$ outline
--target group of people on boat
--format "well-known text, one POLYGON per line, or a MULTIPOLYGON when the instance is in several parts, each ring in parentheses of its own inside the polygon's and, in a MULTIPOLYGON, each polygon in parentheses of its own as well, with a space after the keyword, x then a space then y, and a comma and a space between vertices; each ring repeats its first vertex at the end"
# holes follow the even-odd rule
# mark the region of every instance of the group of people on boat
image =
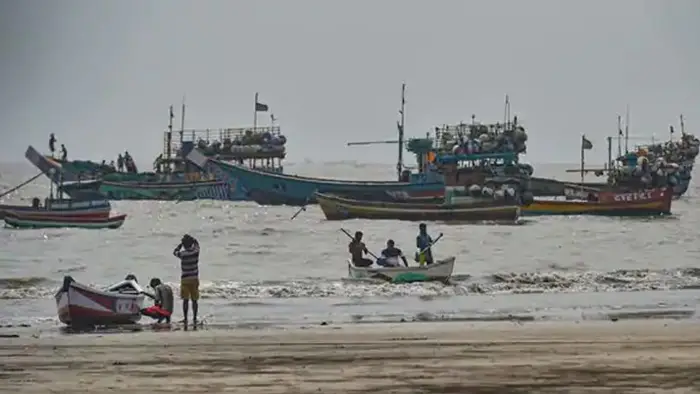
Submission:
MULTIPOLYGON (((55 145, 57 141, 57 140, 54 133, 51 133, 49 139, 49 148, 52 157, 55 157, 55 145)), ((61 160, 63 161, 67 160, 67 150, 64 144, 61 144, 61 160)))
POLYGON ((655 156, 664 158, 667 162, 683 164, 689 162, 693 162, 700 152, 700 139, 691 134, 683 134, 680 140, 672 141, 668 141, 664 143, 655 144, 648 146, 649 153, 655 156))
POLYGON ((117 172, 137 173, 138 171, 134 161, 128 151, 125 151, 123 155, 120 153, 117 158, 116 167, 117 172))
MULTIPOLYGON (((363 232, 357 231, 348 246, 349 251, 353 265, 357 267, 370 267, 376 262, 364 256, 368 255, 374 256, 367 248, 363 240, 363 232)), ((425 223, 419 224, 419 233, 416 238, 416 246, 418 249, 414 257, 416 262, 422 264, 434 264, 431 247, 434 242, 427 231, 427 227, 425 223)), ((402 250, 398 248, 393 240, 389 239, 386 243, 386 248, 382 250, 380 255, 376 260, 377 265, 383 267, 400 267, 402 262, 405 267, 408 267, 408 262, 402 250)))

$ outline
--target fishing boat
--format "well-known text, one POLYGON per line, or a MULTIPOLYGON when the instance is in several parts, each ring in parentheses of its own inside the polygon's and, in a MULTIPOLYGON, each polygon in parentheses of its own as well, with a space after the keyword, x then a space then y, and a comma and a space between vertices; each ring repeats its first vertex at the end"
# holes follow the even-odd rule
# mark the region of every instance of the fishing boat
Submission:
POLYGON ((533 203, 522 207, 522 215, 586 215, 609 216, 654 216, 671 214, 671 206, 674 192, 667 188, 654 189, 634 192, 597 191, 593 189, 580 191, 586 196, 576 195, 575 189, 568 192, 570 198, 578 197, 578 200, 552 200, 536 199, 533 203))
POLYGON ((438 281, 447 282, 452 275, 456 258, 453 256, 445 259, 436 261, 434 264, 410 267, 382 267, 378 268, 368 267, 358 267, 353 264, 351 260, 348 260, 348 273, 350 278, 357 279, 368 279, 381 280, 394 283, 403 283, 427 281, 438 281))
POLYGON ((495 204, 491 202, 477 202, 465 204, 434 204, 398 203, 355 200, 316 192, 316 198, 327 220, 367 219, 384 220, 429 221, 458 222, 480 222, 485 221, 514 223, 518 221, 520 214, 520 206, 514 202, 504 202, 495 204))
POLYGON ((143 307, 145 297, 143 288, 134 280, 125 280, 117 283, 103 290, 96 289, 77 282, 70 276, 65 276, 61 287, 55 296, 59 320, 64 324, 73 327, 87 327, 120 325, 137 323, 142 317, 140 312, 143 307))
MULTIPOLYGON (((81 182, 96 180, 102 181, 98 190, 111 200, 142 200, 187 201, 198 199, 231 200, 247 200, 247 194, 237 187, 237 182, 222 182, 216 180, 208 174, 189 164, 185 157, 192 149, 197 148, 206 155, 225 162, 233 162, 267 172, 279 173, 283 171, 282 162, 286 155, 286 138, 272 116, 269 127, 257 125, 257 112, 262 109, 267 110, 267 105, 256 102, 256 113, 252 127, 205 129, 184 129, 185 107, 183 103, 181 126, 178 139, 173 137, 173 106, 170 107, 170 123, 163 137, 163 152, 155 159, 152 172, 138 172, 129 153, 120 154, 121 163, 126 163, 125 169, 104 160, 100 163, 83 160, 64 160, 41 154, 31 147, 24 156, 46 174, 52 169, 62 180, 81 182)), ((56 174, 52 179, 57 183, 59 178, 56 174)))
POLYGON ((22 229, 63 228, 100 229, 117 229, 121 227, 126 219, 126 214, 109 217, 97 217, 99 218, 45 216, 34 214, 24 214, 23 213, 7 213, 4 218, 6 225, 10 227, 22 229))
POLYGON ((38 216, 45 217, 68 218, 92 218, 96 219, 108 217, 111 209, 109 201, 103 198, 92 200, 78 200, 58 198, 46 198, 43 207, 39 198, 34 198, 31 205, 18 205, 0 204, 0 219, 4 219, 6 215, 18 215, 24 217, 38 216))

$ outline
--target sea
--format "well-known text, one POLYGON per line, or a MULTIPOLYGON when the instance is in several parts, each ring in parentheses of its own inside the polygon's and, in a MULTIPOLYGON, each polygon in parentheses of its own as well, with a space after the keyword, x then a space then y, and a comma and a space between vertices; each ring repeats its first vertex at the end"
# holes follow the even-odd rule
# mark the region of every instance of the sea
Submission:
MULTIPOLYGON (((123 227, 117 230, 87 230, 75 229, 19 230, 0 227, 0 325, 3 330, 33 330, 60 335, 54 295, 67 274, 79 282, 100 287, 120 281, 131 272, 144 284, 155 276, 172 285, 177 295, 179 288, 179 261, 171 253, 185 232, 200 240, 201 321, 213 328, 298 326, 409 321, 455 321, 510 320, 514 321, 610 319, 667 317, 696 320, 700 295, 700 200, 697 186, 692 184, 688 194, 673 203, 673 216, 655 218, 553 217, 528 218, 521 225, 455 225, 428 222, 429 234, 445 234, 434 248, 435 258, 456 256, 455 275, 450 284, 434 283, 392 284, 353 280, 347 278, 348 238, 341 230, 364 232, 367 246, 377 254, 390 237, 409 255, 413 256, 418 223, 395 221, 326 221, 318 206, 311 206, 292 220, 298 208, 282 206, 268 207, 249 202, 201 201, 187 202, 113 201, 113 211, 129 215, 123 227)), ((394 165, 353 162, 316 163, 309 161, 286 165, 284 172, 329 178, 386 180, 395 178, 394 165)), ((25 163, 0 163, 0 193, 35 175, 37 171, 25 163)), ((49 179, 43 178, 1 199, 0 203, 30 204, 33 197, 46 197, 49 192, 49 179)), ((577 175, 564 172, 576 165, 536 164, 536 175, 575 180, 577 175)), ((175 320, 183 317, 176 302, 175 320)))

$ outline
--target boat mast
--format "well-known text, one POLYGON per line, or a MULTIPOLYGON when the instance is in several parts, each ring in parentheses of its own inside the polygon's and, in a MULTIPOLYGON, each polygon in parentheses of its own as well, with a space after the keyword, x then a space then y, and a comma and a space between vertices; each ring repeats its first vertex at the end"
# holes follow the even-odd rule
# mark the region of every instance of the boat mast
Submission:
POLYGON ((398 181, 401 181, 401 177, 403 168, 403 158, 404 136, 405 114, 405 91, 406 85, 405 83, 402 84, 401 99, 401 107, 399 111, 400 115, 400 122, 398 126, 398 152, 397 173, 398 181))
POLYGON ((681 132, 682 136, 685 135, 684 121, 684 117, 681 113, 680 118, 680 122, 681 132))
POLYGON ((618 142, 617 140, 618 146, 618 157, 621 157, 622 155, 622 147, 621 140, 623 133, 621 125, 621 117, 619 114, 617 118, 618 122, 618 142))
MULTIPOLYGON (((172 148, 171 146, 172 142, 172 138, 173 122, 174 114, 173 105, 170 105, 169 110, 169 122, 167 135, 166 154, 166 160, 168 160, 169 161, 172 157, 172 148)), ((169 163, 167 167, 168 171, 169 169, 169 163)))
POLYGON ((612 150, 612 137, 608 136, 607 138, 608 146, 608 166, 607 166, 609 171, 612 171, 613 167, 612 150))
POLYGON ((183 96, 182 106, 181 115, 181 120, 180 139, 180 145, 182 145, 184 141, 184 132, 185 112, 185 97, 183 96))
POLYGON ((627 105, 626 110, 625 130, 625 153, 628 153, 629 129, 629 105, 627 105))

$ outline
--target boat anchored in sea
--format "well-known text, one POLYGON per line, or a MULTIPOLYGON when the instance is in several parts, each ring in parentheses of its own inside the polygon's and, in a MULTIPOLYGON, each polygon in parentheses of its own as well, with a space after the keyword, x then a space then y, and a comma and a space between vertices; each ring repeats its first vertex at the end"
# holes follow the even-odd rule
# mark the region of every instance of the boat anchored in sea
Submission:
POLYGON ((261 127, 257 123, 257 112, 268 112, 268 106, 259 102, 256 93, 254 126, 250 127, 207 129, 184 129, 185 107, 183 103, 181 125, 178 138, 173 138, 173 106, 170 107, 170 123, 163 137, 164 151, 154 160, 154 172, 138 172, 128 152, 118 158, 128 163, 123 167, 118 165, 77 160, 61 160, 40 154, 33 148, 28 149, 26 157, 41 170, 46 172, 50 169, 62 172, 64 179, 82 182, 100 180, 99 191, 112 200, 145 200, 186 201, 198 199, 233 200, 246 200, 248 195, 234 183, 217 180, 209 173, 201 171, 186 160, 186 155, 196 147, 207 156, 226 162, 232 162, 266 172, 279 173, 283 171, 282 162, 286 154, 286 137, 281 134, 280 126, 273 124, 276 120, 272 114, 270 125, 261 127))

